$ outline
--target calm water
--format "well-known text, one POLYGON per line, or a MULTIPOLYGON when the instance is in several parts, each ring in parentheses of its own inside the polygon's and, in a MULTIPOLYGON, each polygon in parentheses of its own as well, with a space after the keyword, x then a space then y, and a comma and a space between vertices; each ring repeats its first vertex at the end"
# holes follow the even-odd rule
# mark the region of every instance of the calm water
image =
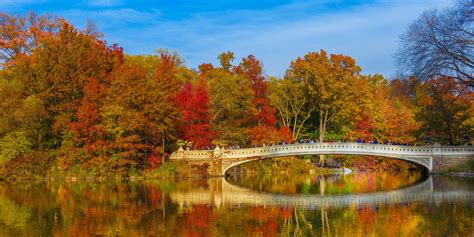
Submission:
POLYGON ((344 176, 337 175, 317 176, 302 175, 298 176, 247 177, 226 180, 222 179, 182 180, 171 183, 164 183, 156 181, 101 182, 53 182, 0 184, 0 236, 116 236, 325 236, 474 236, 474 178, 435 177, 423 177, 418 173, 356 173, 344 176))

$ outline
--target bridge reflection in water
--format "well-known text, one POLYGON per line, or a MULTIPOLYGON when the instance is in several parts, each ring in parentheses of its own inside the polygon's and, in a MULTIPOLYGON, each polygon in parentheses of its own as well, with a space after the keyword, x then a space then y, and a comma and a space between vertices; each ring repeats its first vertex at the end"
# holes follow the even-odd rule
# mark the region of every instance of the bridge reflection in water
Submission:
POLYGON ((230 183, 223 178, 208 179, 208 184, 206 188, 195 188, 185 191, 174 191, 170 193, 170 199, 181 207, 199 204, 209 204, 217 207, 242 205, 253 206, 287 206, 314 209, 330 207, 362 206, 371 205, 375 206, 379 205, 418 202, 433 202, 437 205, 443 201, 470 201, 474 200, 474 193, 470 190, 466 191, 460 190, 445 190, 447 189, 436 190, 433 185, 433 179, 431 175, 425 180, 405 188, 393 190, 359 194, 339 195, 314 195, 292 194, 291 195, 267 193, 255 191, 250 189, 236 186, 230 183))

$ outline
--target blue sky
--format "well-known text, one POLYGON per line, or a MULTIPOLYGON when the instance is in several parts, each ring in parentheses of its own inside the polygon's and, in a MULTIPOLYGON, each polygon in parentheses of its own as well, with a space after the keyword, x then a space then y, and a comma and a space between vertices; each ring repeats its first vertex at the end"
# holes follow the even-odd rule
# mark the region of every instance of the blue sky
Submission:
POLYGON ((225 0, 199 1, 195 0, 9 0, 0 0, 0 10, 13 14, 23 14, 29 11, 55 14, 66 19, 80 29, 89 21, 95 22, 99 30, 105 34, 105 40, 110 43, 118 43, 128 54, 149 54, 160 48, 177 51, 185 60, 186 65, 195 69, 200 63, 209 62, 217 64, 217 55, 224 51, 233 51, 237 57, 236 63, 244 56, 252 54, 263 61, 265 73, 269 75, 283 76, 291 60, 308 52, 324 49, 331 53, 340 53, 353 56, 366 74, 380 73, 389 78, 395 75, 396 68, 392 59, 398 45, 398 37, 424 10, 449 6, 453 2, 449 0, 325 0, 318 1, 304 0, 241 0, 237 1, 225 0))

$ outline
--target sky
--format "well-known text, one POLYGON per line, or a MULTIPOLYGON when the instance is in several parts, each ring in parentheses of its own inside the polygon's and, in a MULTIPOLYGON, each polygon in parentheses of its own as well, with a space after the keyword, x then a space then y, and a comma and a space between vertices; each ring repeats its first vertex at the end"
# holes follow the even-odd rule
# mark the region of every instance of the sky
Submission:
POLYGON ((210 0, 206 1, 190 0, 12 0, 0 0, 0 11, 20 15, 33 11, 39 14, 52 14, 64 18, 78 28, 83 28, 88 21, 94 22, 100 32, 104 33, 104 38, 109 44, 117 43, 129 54, 153 54, 159 48, 175 51, 183 57, 187 66, 195 68, 202 63, 218 64, 217 55, 225 51, 233 51, 237 57, 234 63, 238 63, 242 57, 252 54, 263 62, 265 74, 275 76, 283 76, 291 61, 312 51, 323 49, 330 53, 350 55, 361 67, 364 74, 382 74, 387 78, 395 77, 397 70, 394 60, 394 55, 399 45, 399 36, 424 10, 444 8, 452 4, 452 0, 322 0, 318 1, 306 0, 210 0))

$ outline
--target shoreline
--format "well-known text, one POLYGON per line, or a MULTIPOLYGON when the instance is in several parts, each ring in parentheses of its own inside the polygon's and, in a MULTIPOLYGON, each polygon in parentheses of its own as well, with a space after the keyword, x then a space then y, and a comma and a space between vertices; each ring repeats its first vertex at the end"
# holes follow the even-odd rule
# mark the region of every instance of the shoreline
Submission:
MULTIPOLYGON (((182 176, 162 177, 158 177, 148 174, 142 174, 140 175, 134 175, 125 177, 123 176, 70 176, 66 175, 53 177, 53 176, 30 178, 0 179, 0 183, 27 182, 33 182, 37 181, 41 182, 48 181, 65 181, 69 182, 84 181, 97 181, 101 182, 106 181, 143 181, 147 180, 164 181, 168 181, 180 179, 202 179, 225 178, 232 175, 198 175, 182 176)), ((301 173, 299 174, 316 175, 327 175, 334 174, 347 175, 352 173, 365 172, 372 172, 376 173, 383 172, 395 172, 388 170, 366 170, 348 169, 352 172, 345 173, 339 168, 319 168, 325 172, 315 172, 315 170, 311 170, 307 173, 301 173)), ((451 177, 470 178, 474 178, 474 173, 466 172, 449 172, 445 173, 430 173, 427 175, 451 177)), ((247 175, 252 176, 265 175, 264 173, 252 172, 252 173, 243 175, 243 176, 247 175)), ((283 173, 279 172, 279 175, 291 175, 293 172, 285 172, 283 173)))

